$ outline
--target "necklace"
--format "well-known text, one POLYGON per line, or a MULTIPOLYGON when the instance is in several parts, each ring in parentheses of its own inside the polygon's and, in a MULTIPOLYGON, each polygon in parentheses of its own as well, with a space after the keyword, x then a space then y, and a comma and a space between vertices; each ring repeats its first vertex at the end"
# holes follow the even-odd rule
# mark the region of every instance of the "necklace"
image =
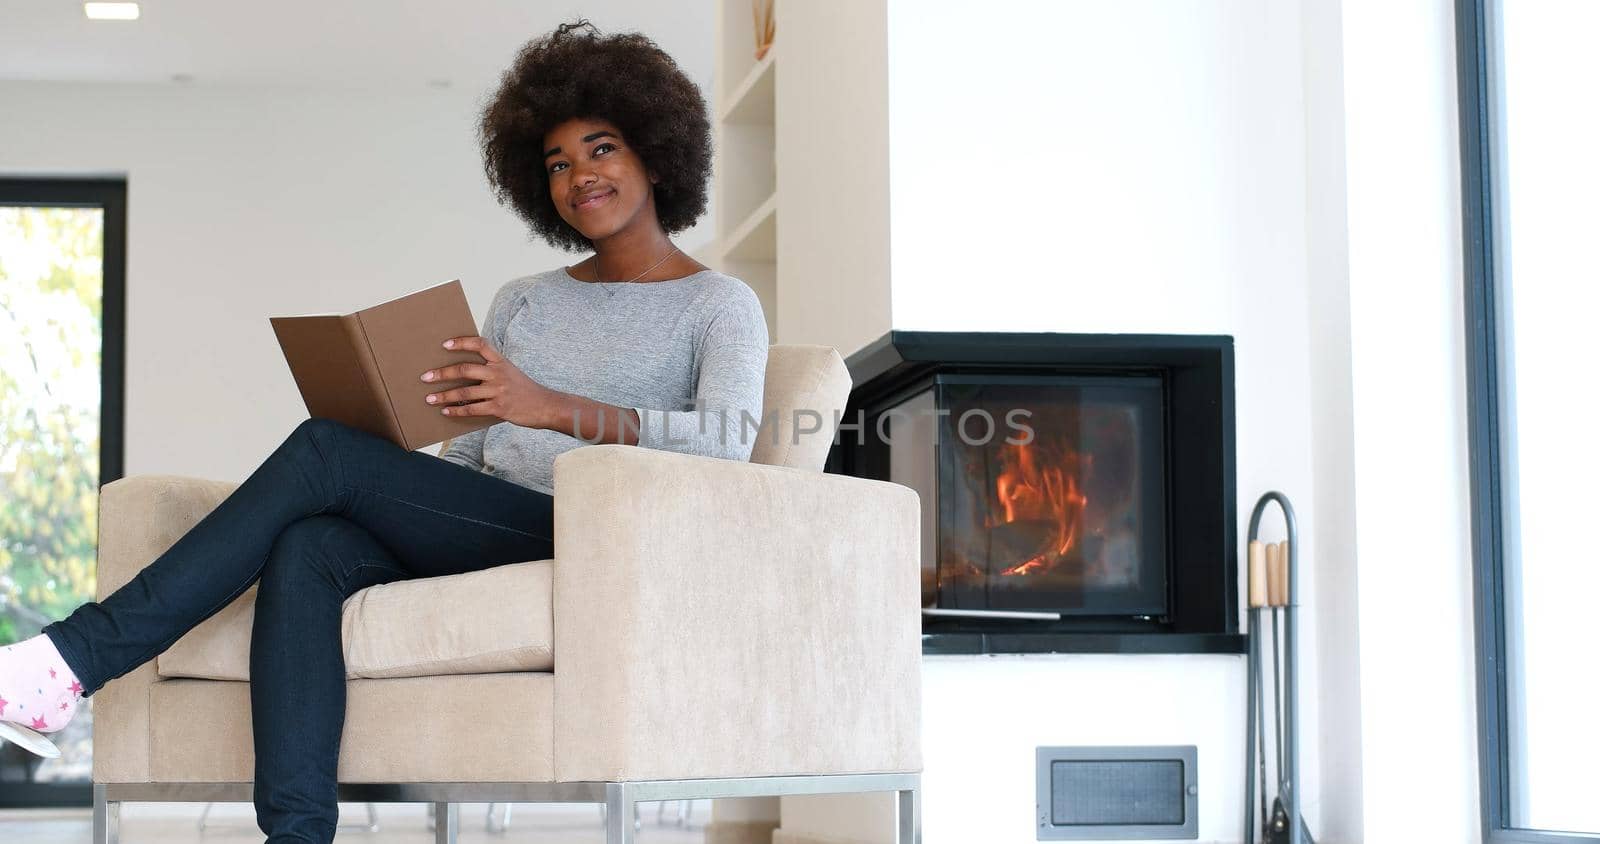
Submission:
MULTIPOLYGON (((675 253, 679 251, 675 246, 665 256, 650 267, 633 278, 629 279, 627 283, 635 282, 663 263, 675 253)), ((598 276, 598 256, 596 256, 594 267, 593 278, 596 283, 601 283, 598 276)))

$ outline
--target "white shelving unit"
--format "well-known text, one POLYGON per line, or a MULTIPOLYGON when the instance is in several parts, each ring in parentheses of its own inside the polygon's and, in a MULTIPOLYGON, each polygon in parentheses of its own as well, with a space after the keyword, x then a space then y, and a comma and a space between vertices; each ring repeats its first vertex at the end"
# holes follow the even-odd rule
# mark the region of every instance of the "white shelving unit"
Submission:
POLYGON ((774 44, 759 61, 755 57, 754 29, 749 0, 721 0, 718 11, 714 160, 718 213, 717 238, 712 253, 716 269, 744 280, 757 294, 767 315, 769 336, 777 342, 777 270, 776 83, 778 47, 774 44))
POLYGON ((890 282, 887 8, 886 0, 776 1, 774 44, 757 60, 750 0, 720 0, 716 17, 715 172, 718 224, 708 263, 747 282, 763 301, 772 342, 832 344, 845 355, 881 336, 890 324, 890 282))

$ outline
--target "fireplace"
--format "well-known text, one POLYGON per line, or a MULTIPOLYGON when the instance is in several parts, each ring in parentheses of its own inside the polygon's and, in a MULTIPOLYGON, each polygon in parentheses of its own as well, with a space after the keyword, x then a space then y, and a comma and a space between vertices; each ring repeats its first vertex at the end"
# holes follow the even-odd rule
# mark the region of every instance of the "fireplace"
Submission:
POLYGON ((1089 335, 1046 333, 964 333, 893 331, 846 360, 855 384, 826 470, 904 484, 918 491, 922 505, 922 589, 924 650, 931 653, 1059 652, 1244 652, 1237 624, 1232 342, 1230 337, 1175 335, 1089 335))

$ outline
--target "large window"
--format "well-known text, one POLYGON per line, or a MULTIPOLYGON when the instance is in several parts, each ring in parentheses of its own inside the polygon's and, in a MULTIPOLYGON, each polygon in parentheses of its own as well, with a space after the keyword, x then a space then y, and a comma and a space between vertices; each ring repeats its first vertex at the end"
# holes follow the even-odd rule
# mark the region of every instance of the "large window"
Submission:
POLYGON ((1592 841, 1600 830, 1600 620, 1600 557, 1591 533, 1600 510, 1594 490, 1600 474, 1600 421, 1593 360, 1600 335, 1600 128, 1594 90, 1600 79, 1600 56, 1591 43, 1600 26, 1600 3, 1589 0, 1457 0, 1463 180, 1477 619, 1482 801, 1487 841, 1592 841))
MULTIPOLYGON (((27 638, 94 596, 99 486, 122 475, 123 266, 125 187, 119 180, 0 179, 0 646, 27 638)), ((92 697, 66 729, 52 735, 63 756, 46 761, 7 743, 0 743, 0 807, 89 804, 92 755, 92 697)))

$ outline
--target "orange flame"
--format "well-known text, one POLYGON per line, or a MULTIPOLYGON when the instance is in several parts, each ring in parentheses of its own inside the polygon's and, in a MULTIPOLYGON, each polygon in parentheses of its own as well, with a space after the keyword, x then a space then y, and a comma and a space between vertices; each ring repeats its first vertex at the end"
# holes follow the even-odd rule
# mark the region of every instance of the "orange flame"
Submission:
POLYGON ((996 478, 996 500, 1003 510, 1003 523, 1010 523, 1019 520, 1047 520, 1055 523, 1055 534, 1048 549, 1000 572, 1003 576, 1020 575, 1046 570, 1065 557, 1076 537, 1088 499, 1079 489, 1077 468, 1088 459, 1070 450, 1060 465, 1039 465, 1032 444, 1008 444, 1002 460, 1007 466, 996 478))

